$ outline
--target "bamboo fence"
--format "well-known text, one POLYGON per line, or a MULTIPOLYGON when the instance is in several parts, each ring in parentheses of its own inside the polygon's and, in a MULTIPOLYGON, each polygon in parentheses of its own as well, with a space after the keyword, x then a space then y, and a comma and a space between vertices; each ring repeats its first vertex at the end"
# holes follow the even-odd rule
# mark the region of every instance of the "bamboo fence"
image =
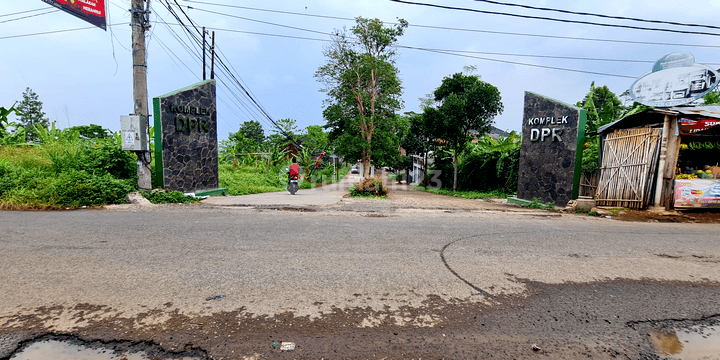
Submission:
POLYGON ((660 144, 660 129, 646 128, 623 130, 617 130, 605 137, 603 144, 603 155, 596 195, 596 204, 602 206, 612 206, 636 209, 642 209, 647 207, 652 193, 652 185, 657 166, 660 144))

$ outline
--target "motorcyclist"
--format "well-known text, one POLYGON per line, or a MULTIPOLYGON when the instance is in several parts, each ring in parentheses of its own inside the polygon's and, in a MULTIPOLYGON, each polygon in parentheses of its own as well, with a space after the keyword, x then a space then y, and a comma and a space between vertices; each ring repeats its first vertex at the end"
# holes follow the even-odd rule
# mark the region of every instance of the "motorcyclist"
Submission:
POLYGON ((296 158, 292 158, 292 163, 289 168, 289 178, 292 179, 298 179, 299 175, 300 167, 297 163, 297 162, 296 158))

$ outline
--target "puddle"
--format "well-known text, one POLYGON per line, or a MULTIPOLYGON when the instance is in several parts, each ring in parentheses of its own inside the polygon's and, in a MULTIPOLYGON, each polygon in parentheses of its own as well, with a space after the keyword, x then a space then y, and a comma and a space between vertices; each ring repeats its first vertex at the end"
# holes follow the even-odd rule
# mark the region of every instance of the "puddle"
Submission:
POLYGON ((33 343, 11 357, 10 360, 36 360, 40 359, 47 360, 171 360, 203 360, 198 357, 165 357, 154 354, 151 355, 144 351, 120 351, 108 348, 98 347, 91 347, 54 340, 46 340, 33 343))
POLYGON ((656 331, 650 333, 650 339, 658 354, 668 359, 676 359, 680 360, 691 359, 720 359, 720 326, 694 326, 688 329, 677 330, 668 332, 656 331))

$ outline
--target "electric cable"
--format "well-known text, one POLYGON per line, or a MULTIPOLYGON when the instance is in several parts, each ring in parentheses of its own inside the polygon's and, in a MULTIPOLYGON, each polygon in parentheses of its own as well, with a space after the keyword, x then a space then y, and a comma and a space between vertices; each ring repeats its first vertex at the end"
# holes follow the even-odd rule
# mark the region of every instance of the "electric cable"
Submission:
MULTIPOLYGON (((166 22, 162 21, 170 31, 175 37, 178 42, 185 47, 189 54, 193 55, 193 59, 194 59, 196 63, 200 64, 199 61, 200 56, 199 50, 194 47, 190 47, 185 41, 181 39, 173 29, 168 26, 166 22)), ((245 113, 248 118, 256 118, 257 116, 250 115, 253 111, 243 102, 241 98, 236 95, 232 89, 223 82, 220 84, 226 87, 229 92, 240 102, 239 106, 236 102, 235 105, 240 110, 245 113)), ((159 14, 156 13, 156 16, 162 18, 159 14)), ((187 25, 182 27, 187 30, 187 25)), ((175 13, 174 16, 178 16, 175 13)), ((220 87, 222 90, 222 86, 220 87)), ((173 14, 173 12, 170 13, 173 14)))
MULTIPOLYGON (((0 37, 0 40, 17 38, 28 37, 43 35, 62 33, 82 30, 95 29, 98 27, 94 26, 88 26, 90 27, 85 27, 68 29, 48 31, 42 32, 25 34, 15 35, 0 37)), ((109 25, 107 26, 129 25, 129 23, 117 23, 109 25)))
MULTIPOLYGON (((414 27, 443 30, 467 32, 472 32, 502 35, 535 37, 570 40, 634 44, 639 45, 668 46, 701 47, 718 48, 718 45, 693 44, 681 43, 667 43, 613 39, 591 38, 578 37, 560 36, 541 34, 521 33, 474 29, 416 24, 415 24, 410 23, 408 27, 414 27)), ((216 3, 204 1, 190 0, 179 0, 187 2, 209 5, 265 12, 320 18, 351 21, 355 21, 355 18, 310 14, 286 11, 265 9, 250 7, 216 3)), ((391 22, 385 22, 389 24, 397 25, 399 23, 391 22)), ((197 7, 193 9, 199 10, 197 7)))
POLYGON ((654 31, 685 34, 716 36, 720 36, 720 34, 716 33, 680 30, 657 28, 651 28, 627 25, 599 23, 579 20, 559 19, 547 17, 524 15, 502 12, 475 9, 458 7, 443 5, 402 0, 390 0, 388 1, 411 5, 415 5, 452 10, 505 16, 527 19, 552 21, 555 22, 569 23, 607 27, 649 31, 654 31))
MULTIPOLYGON (((219 65, 227 70, 228 74, 245 94, 250 100, 263 114, 269 121, 273 123, 280 133, 282 133, 289 139, 293 140, 293 142, 297 144, 297 142, 294 138, 294 134, 289 134, 276 123, 266 110, 248 91, 237 78, 234 73, 232 73, 224 62, 223 57, 218 57, 219 65)), ((193 26, 195 28, 196 32, 200 33, 198 28, 193 21, 177 2, 177 0, 174 0, 179 9, 193 26)), ((219 14, 223 13, 216 13, 219 14)))
POLYGON ((45 10, 47 10, 47 7, 43 7, 45 8, 39 8, 31 10, 22 11, 13 13, 5 14, 0 15, 0 17, 3 17, 16 15, 33 12, 45 10))
POLYGON ((31 18, 35 17, 52 13, 58 12, 61 10, 52 10, 43 13, 35 14, 17 18, 1 21, 0 20, 0 24, 10 22, 24 19, 31 18))
POLYGON ((590 16, 609 19, 634 21, 639 22, 674 25, 678 26, 697 27, 701 27, 713 29, 720 29, 720 27, 711 25, 695 24, 684 23, 661 20, 654 20, 638 18, 617 16, 593 13, 571 11, 569 10, 551 8, 530 6, 530 5, 508 3, 490 0, 474 0, 474 1, 506 6, 525 8, 529 9, 562 13, 567 14, 586 16, 590 16))

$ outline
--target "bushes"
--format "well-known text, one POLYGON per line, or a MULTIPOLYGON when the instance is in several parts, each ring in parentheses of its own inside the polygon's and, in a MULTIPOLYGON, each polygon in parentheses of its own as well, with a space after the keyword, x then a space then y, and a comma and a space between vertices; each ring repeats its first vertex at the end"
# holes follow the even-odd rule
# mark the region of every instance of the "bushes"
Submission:
POLYGON ((277 191, 284 191, 287 184, 287 178, 284 174, 271 172, 268 174, 259 171, 256 175, 254 166, 241 166, 236 168, 232 165, 221 165, 219 171, 219 180, 220 186, 228 189, 229 194, 234 196, 277 191))
POLYGON ((200 201, 200 199, 192 196, 188 196, 184 195, 181 191, 172 191, 168 192, 160 191, 155 192, 147 191, 141 191, 142 196, 152 203, 155 204, 183 203, 195 203, 200 201))
MULTIPOLYGON (((516 191, 518 175, 520 150, 520 137, 512 131, 506 138, 494 139, 485 136, 481 138, 474 144, 470 145, 467 152, 460 157, 458 169, 458 190, 477 191, 483 192, 498 191, 510 193, 516 191)), ((451 187, 453 182, 453 170, 452 158, 448 156, 437 156, 434 165, 434 170, 441 172, 438 178, 444 187, 451 187)))
POLYGON ((94 206, 113 203, 124 203, 126 194, 137 189, 137 180, 135 160, 132 154, 121 150, 118 144, 110 139, 100 139, 96 141, 85 141, 77 139, 71 139, 66 141, 51 141, 39 146, 0 147, 0 203, 3 207, 24 208, 48 208, 94 206))
POLYGON ((13 206, 26 207, 69 207, 92 206, 114 203, 124 203, 126 194, 136 189, 136 180, 118 179, 109 174, 92 174, 82 170, 71 170, 60 174, 56 174, 46 167, 13 167, 0 178, 0 203, 13 206))
POLYGON ((376 178, 365 179, 360 182, 353 187, 349 189, 351 196, 356 197, 381 197, 387 195, 388 191, 379 177, 374 177, 376 178))

